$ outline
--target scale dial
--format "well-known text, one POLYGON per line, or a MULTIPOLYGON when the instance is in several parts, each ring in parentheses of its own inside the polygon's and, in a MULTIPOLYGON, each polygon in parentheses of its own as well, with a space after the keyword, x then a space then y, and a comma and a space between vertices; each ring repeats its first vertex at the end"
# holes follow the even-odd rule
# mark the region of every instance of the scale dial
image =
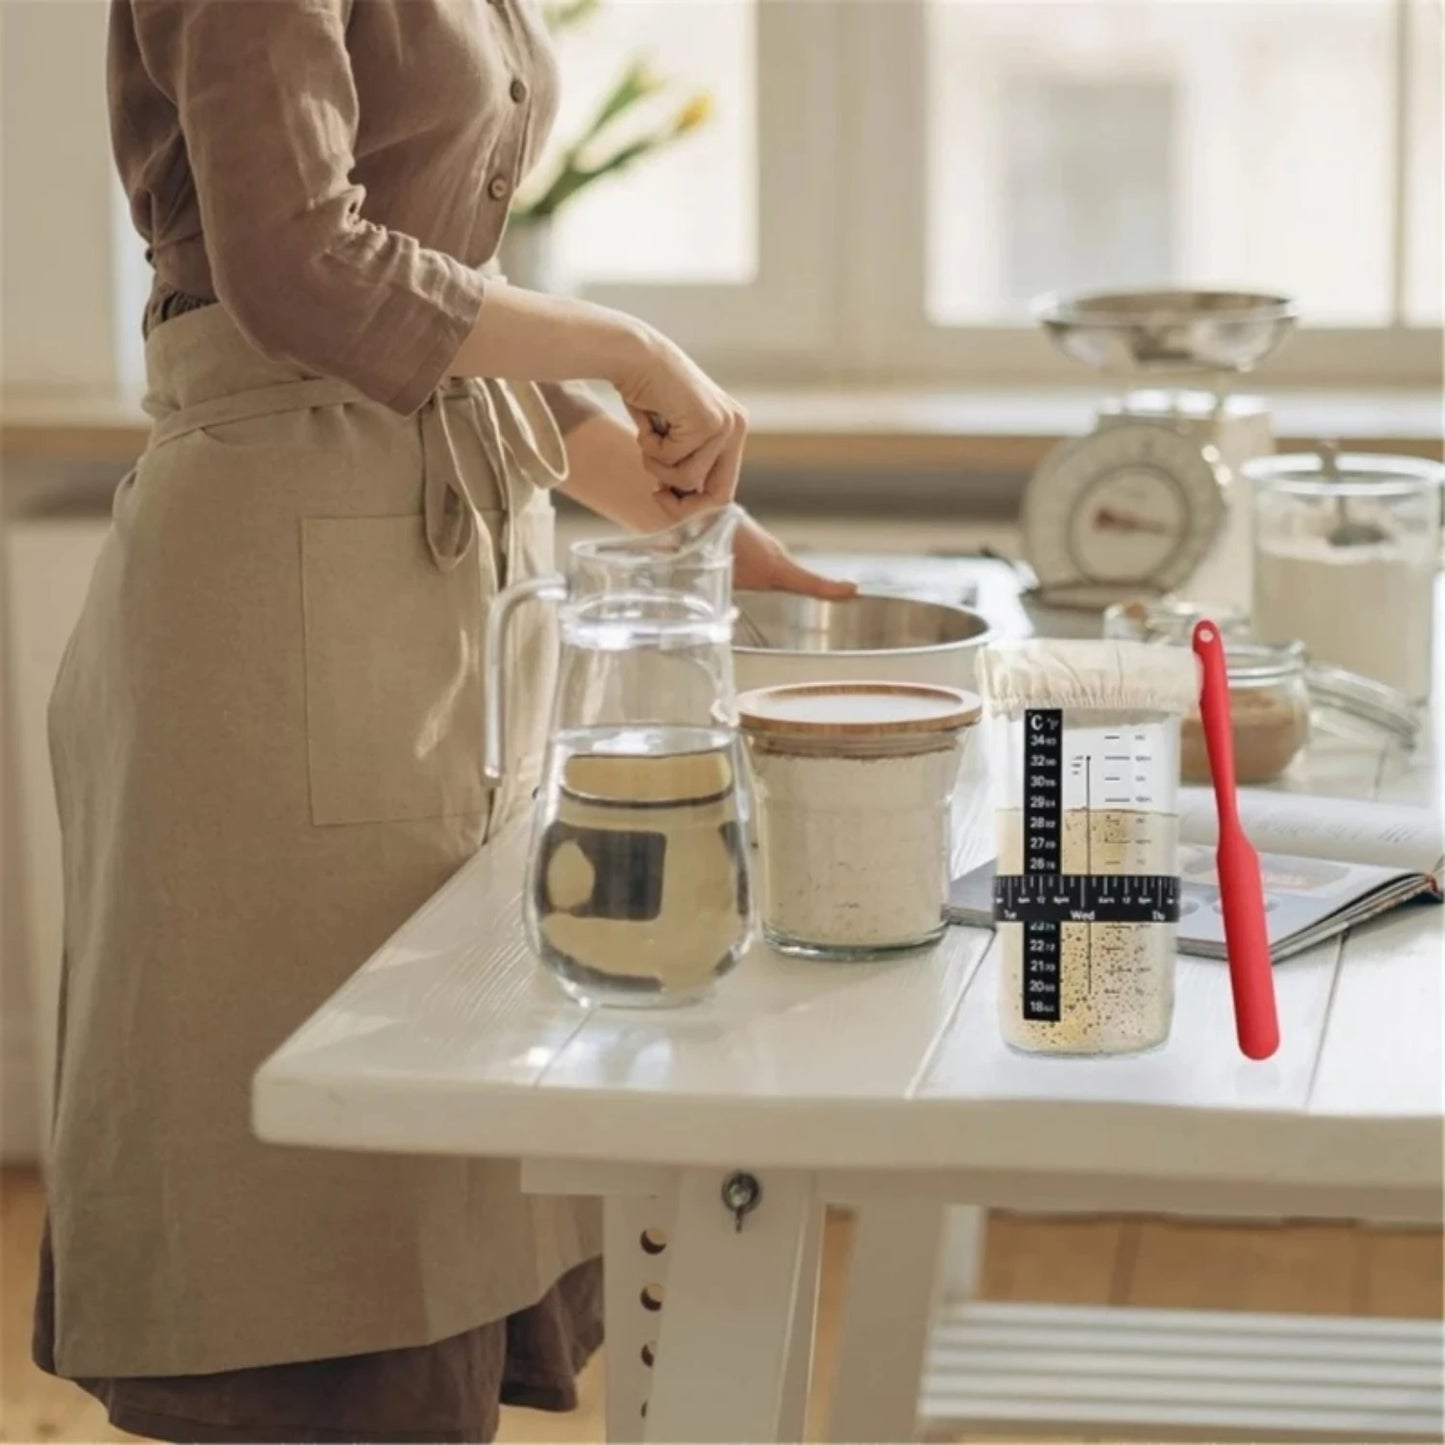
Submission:
POLYGON ((1120 587, 1141 586, 1166 593, 1185 583, 1206 557, 1224 519, 1224 474, 1216 449, 1164 422, 1126 420, 1103 425, 1089 436, 1060 444, 1048 455, 1028 484, 1022 506, 1025 549, 1042 589, 1089 583, 1120 587))

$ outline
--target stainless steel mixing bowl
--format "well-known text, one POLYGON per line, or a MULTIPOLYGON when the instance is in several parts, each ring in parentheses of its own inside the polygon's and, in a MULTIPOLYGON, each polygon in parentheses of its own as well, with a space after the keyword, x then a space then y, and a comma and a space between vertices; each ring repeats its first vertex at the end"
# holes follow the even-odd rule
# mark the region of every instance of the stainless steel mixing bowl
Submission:
POLYGON ((967 608, 906 598, 866 594, 842 601, 828 601, 785 593, 740 591, 734 598, 741 614, 735 631, 734 666, 739 691, 798 682, 853 680, 924 682, 968 689, 973 686, 976 654, 989 638, 989 627, 984 617, 967 608))
POLYGON ((1035 303, 1035 315, 1055 344, 1068 356, 1096 370, 1113 374, 1141 371, 1188 373, 1248 371, 1273 351, 1293 327, 1299 313, 1294 301, 1283 295, 1207 290, 1143 290, 1045 296, 1035 303))

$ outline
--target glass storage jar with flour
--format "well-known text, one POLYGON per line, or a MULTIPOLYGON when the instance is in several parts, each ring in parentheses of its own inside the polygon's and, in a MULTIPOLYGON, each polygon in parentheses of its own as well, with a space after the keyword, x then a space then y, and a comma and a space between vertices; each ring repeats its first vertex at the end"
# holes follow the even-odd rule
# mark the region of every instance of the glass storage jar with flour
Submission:
POLYGON ((997 808, 998 859, 994 884, 994 913, 1000 943, 999 1018, 1006 1043, 1024 1051, 1085 1055, 1129 1052, 1155 1047, 1167 1038, 1172 1023, 1179 874, 1178 778, 1181 720, 1199 701, 1197 666, 1193 653, 1136 642, 1034 642, 990 646, 981 657, 997 808))
POLYGON ((974 695, 934 685, 859 681, 782 686, 745 693, 739 700, 740 723, 751 767, 761 865, 761 912, 767 940, 782 951, 813 957, 851 959, 922 947, 942 935, 951 859, 950 808, 981 703, 974 695))
POLYGON ((749 939, 751 915, 746 846, 743 840, 732 664, 731 540, 740 513, 731 507, 651 537, 574 544, 566 577, 540 578, 509 589, 495 601, 488 631, 486 775, 498 782, 505 771, 506 639, 520 604, 535 600, 559 602, 561 647, 524 901, 524 916, 532 948, 567 991, 582 1002, 634 1006, 673 1005, 704 997, 741 956, 749 939))
POLYGON ((1435 579, 1440 559, 1441 497, 1445 466, 1423 459, 1388 455, 1342 453, 1325 446, 1318 454, 1289 454, 1247 462, 1245 472, 1256 488, 1254 631, 1266 643, 1302 642, 1312 662, 1339 667, 1386 684, 1418 703, 1429 697, 1432 676, 1435 579))

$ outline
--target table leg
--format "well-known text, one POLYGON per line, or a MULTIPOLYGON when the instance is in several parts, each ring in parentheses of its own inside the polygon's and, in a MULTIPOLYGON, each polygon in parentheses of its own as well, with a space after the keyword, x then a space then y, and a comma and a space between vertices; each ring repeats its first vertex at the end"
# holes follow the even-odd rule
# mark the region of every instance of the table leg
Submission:
POLYGON ((667 1275, 669 1229, 672 1221, 671 1202, 643 1196, 607 1196, 604 1205, 604 1316, 606 1351, 606 1434, 609 1445, 640 1445, 644 1434, 644 1419, 651 1381, 651 1356, 656 1347, 667 1275))
POLYGON ((978 1294, 982 1272, 987 1216, 987 1210, 977 1206, 950 1206, 946 1213, 940 1272, 943 1296, 951 1301, 973 1298, 978 1294))
POLYGON ((763 1193, 739 1229, 720 1197, 729 1170, 690 1168, 681 1174, 674 1227, 668 1248, 667 1294, 646 1423, 646 1440, 677 1442, 765 1442, 778 1440, 786 1401, 792 1414, 800 1391, 789 1369, 790 1347, 800 1333, 795 1308, 817 1206, 811 1175, 785 1172, 756 1174, 763 1193))
POLYGON ((930 1328, 946 1211, 937 1200, 881 1199, 859 1206, 829 1421, 828 1440, 837 1442, 913 1440, 916 1431, 919 1391, 930 1328))
POLYGON ((822 1253, 824 1209, 816 1200, 809 1211, 798 1271, 798 1280, 777 1439, 784 1442, 798 1442, 804 1439, 809 1389, 811 1383, 822 1253))

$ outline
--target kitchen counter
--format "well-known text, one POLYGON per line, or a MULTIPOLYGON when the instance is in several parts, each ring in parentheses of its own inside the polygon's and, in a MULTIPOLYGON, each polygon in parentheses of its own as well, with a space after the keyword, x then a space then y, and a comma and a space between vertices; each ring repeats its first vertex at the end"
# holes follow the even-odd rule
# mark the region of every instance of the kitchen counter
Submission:
MULTIPOLYGON (((751 416, 750 465, 761 470, 928 470, 1029 471, 1057 439, 1088 430, 1094 406, 1105 393, 1096 387, 1051 387, 954 390, 840 387, 742 388, 739 393, 751 416)), ((1432 391, 1279 391, 1271 396, 1281 450, 1329 435, 1358 450, 1395 450, 1439 457, 1442 453, 1441 397, 1432 391)), ((8 458, 129 462, 142 447, 148 426, 137 399, 42 393, 8 393, 0 401, 0 453, 8 458)))

